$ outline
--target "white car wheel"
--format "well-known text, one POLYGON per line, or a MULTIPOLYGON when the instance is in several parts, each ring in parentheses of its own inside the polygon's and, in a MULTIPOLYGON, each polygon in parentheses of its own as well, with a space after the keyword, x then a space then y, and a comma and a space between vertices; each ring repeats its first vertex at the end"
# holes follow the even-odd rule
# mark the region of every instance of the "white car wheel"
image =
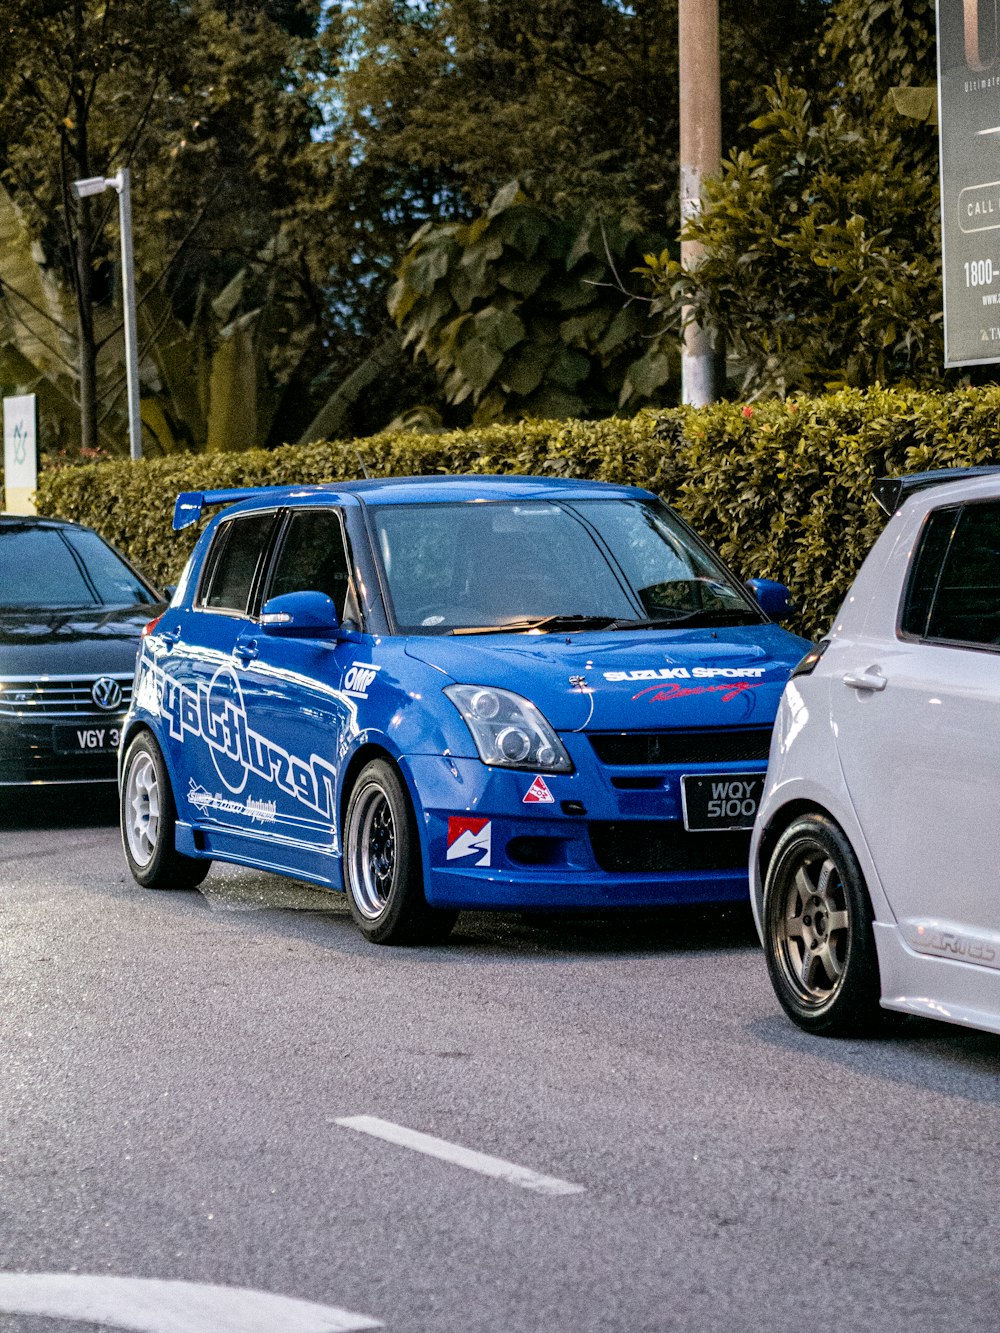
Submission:
POLYGON ((764 895, 765 952, 772 983, 785 1012, 803 1029, 822 1036, 860 1035, 883 1028, 888 1017, 880 1007, 880 983, 868 892, 854 852, 840 828, 823 814, 813 813, 798 817, 779 839, 767 865, 764 895))

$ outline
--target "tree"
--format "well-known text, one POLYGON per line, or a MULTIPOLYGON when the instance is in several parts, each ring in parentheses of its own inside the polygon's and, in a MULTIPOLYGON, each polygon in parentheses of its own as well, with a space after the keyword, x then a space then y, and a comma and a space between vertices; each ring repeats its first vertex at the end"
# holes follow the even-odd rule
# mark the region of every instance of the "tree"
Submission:
MULTIPOLYGON (((44 278, 60 279, 73 300, 72 330, 50 328, 47 339, 72 369, 62 397, 80 399, 87 443, 118 433, 121 392, 113 197, 77 207, 66 195, 71 180, 131 164, 144 321, 143 402, 147 425, 160 441, 191 447, 222 441, 273 444, 324 427, 364 434, 434 391, 430 375, 410 366, 384 308, 395 268, 416 225, 468 223, 515 177, 552 219, 571 219, 588 210, 610 228, 670 234, 677 222, 676 0, 256 0, 8 0, 0 33, 0 177, 35 248, 44 278), (250 398, 247 388, 215 396, 232 404, 224 425, 194 385, 212 383, 215 359, 234 365, 235 336, 256 365, 255 411, 246 418, 232 414, 250 398)), ((744 144, 747 111, 761 110, 761 69, 797 75, 827 0, 777 0, 765 10, 723 0, 723 71, 730 140, 744 144)), ((0 267, 0 322, 20 329, 29 309, 0 267)))
POLYGON ((449 404, 473 403, 476 422, 527 417, 561 418, 610 415, 618 409, 634 410, 677 386, 678 355, 662 348, 650 320, 648 299, 630 299, 621 284, 653 241, 584 212, 563 217, 536 205, 512 182, 496 196, 488 210, 469 223, 426 224, 415 236, 399 268, 399 278, 390 298, 390 310, 405 332, 405 342, 433 364, 449 404))
MULTIPOLYGON (((566 213, 586 208, 645 229, 670 229, 677 219, 677 0, 389 0, 358 0, 347 20, 358 58, 342 77, 346 121, 361 172, 396 180, 409 222, 466 217, 485 207, 505 183, 516 178, 536 203, 566 213)), ((795 72, 827 9, 824 0, 778 0, 764 9, 734 0, 722 0, 725 141, 739 143, 748 116, 765 107, 760 95, 761 73, 795 72)))
MULTIPOLYGON (((227 318, 271 330, 266 357, 272 395, 296 378, 326 323, 326 284, 331 263, 315 212, 329 188, 329 150, 321 141, 326 84, 338 43, 336 12, 322 25, 320 0, 100 0, 10 0, 6 7, 0 52, 0 175, 44 269, 57 287, 60 277, 72 288, 77 330, 53 325, 48 338, 62 362, 74 362, 84 447, 95 447, 101 418, 113 415, 120 393, 119 321, 114 311, 115 197, 72 201, 72 180, 133 167, 137 262, 146 279, 142 308, 159 292, 168 298, 168 313, 192 329, 210 303, 227 293, 227 318)), ((9 320, 23 322, 31 306, 7 273, 1 290, 9 320)), ((148 359, 142 370, 148 388, 158 369, 148 359)))
POLYGON ((742 391, 753 395, 894 382, 926 383, 941 377, 940 260, 936 140, 928 125, 898 115, 889 96, 893 87, 922 85, 934 80, 934 10, 931 0, 836 0, 807 87, 781 77, 767 92, 769 110, 751 123, 757 139, 750 148, 732 153, 719 179, 708 186, 706 209, 687 231, 706 246, 709 256, 693 273, 683 274, 668 253, 651 260, 649 269, 661 311, 675 313, 681 301, 693 307, 698 320, 724 330, 730 354, 743 376, 742 391))
MULTIPOLYGON (((584 212, 614 228, 670 235, 678 226, 676 46, 677 0, 639 0, 627 5, 611 0, 359 0, 347 14, 349 45, 356 55, 339 80, 343 99, 336 140, 349 166, 339 177, 346 205, 356 219, 359 257, 372 276, 372 290, 387 291, 391 270, 414 227, 429 222, 447 227, 473 222, 509 180, 518 179, 531 200, 550 217, 579 225, 584 212)), ((760 106, 760 68, 799 71, 801 54, 820 26, 825 0, 779 0, 765 11, 723 0, 723 66, 728 134, 738 136, 748 109, 760 106)))

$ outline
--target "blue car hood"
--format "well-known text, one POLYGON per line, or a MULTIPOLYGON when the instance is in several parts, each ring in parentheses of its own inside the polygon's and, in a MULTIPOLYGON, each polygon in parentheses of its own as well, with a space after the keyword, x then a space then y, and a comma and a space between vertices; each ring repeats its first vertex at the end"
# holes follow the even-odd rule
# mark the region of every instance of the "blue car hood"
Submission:
POLYGON ((534 701, 556 729, 604 731, 771 725, 789 672, 810 644, 775 625, 763 624, 720 629, 614 631, 571 634, 411 637, 405 652, 459 682, 507 688, 534 701))

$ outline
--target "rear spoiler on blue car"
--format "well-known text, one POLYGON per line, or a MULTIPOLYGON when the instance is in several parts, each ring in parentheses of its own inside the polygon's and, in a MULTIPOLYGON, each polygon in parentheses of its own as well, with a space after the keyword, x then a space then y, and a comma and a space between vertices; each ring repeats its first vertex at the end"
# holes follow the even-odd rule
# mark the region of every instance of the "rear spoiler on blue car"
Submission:
POLYGON ((953 481, 958 481, 980 476, 1000 473, 1000 466, 983 465, 977 466, 940 469, 896 478, 883 477, 876 480, 873 489, 874 498, 887 515, 891 516, 911 494, 925 488, 953 481))
POLYGON ((289 488, 285 486, 270 486, 223 489, 180 493, 175 503, 172 526, 174 530, 181 530, 198 522, 205 506, 227 505, 258 496, 264 496, 278 492, 287 493, 289 488))

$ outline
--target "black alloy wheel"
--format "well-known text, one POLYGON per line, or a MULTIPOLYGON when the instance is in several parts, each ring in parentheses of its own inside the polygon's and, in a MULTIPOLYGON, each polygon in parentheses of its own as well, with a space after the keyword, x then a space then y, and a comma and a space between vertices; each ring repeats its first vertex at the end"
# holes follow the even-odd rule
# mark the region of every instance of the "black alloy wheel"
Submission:
POLYGON ((344 879, 352 918, 367 939, 379 944, 418 944, 442 941, 450 932, 459 913, 430 908, 425 900, 418 830, 408 793, 395 767, 386 760, 376 759, 365 766, 352 789, 345 822, 344 849, 344 879))

